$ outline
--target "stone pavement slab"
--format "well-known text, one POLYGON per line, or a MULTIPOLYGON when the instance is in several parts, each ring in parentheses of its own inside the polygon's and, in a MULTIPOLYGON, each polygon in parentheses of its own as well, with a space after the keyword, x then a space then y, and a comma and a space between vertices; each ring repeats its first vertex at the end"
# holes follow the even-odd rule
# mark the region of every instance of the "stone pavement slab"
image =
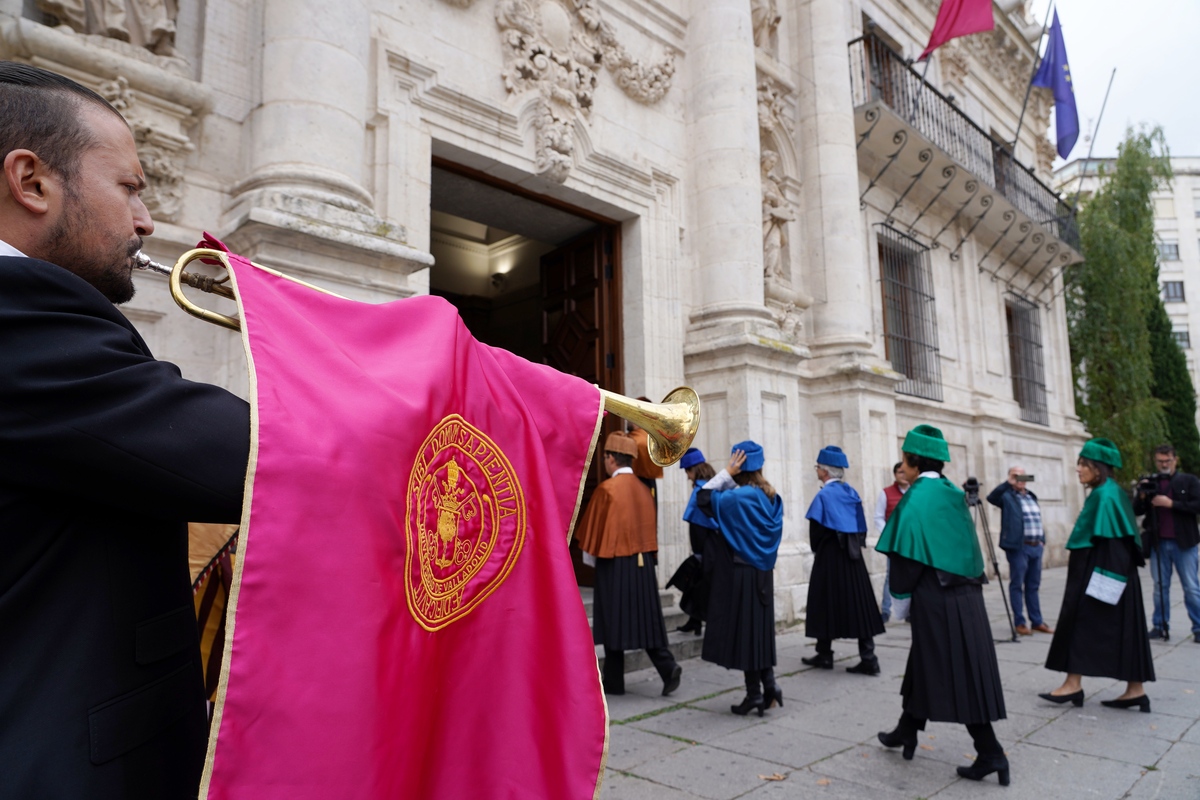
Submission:
MULTIPOLYGON (((777 635, 777 675, 786 703, 759 716, 736 717, 728 710, 743 698, 742 674, 693 659, 683 661, 683 683, 671 698, 660 697, 661 682, 654 670, 627 673, 627 695, 610 698, 610 755, 600 800, 696 800, 812 798, 894 800, 985 798, 1027 799, 1200 800, 1200 647, 1188 636, 1151 644, 1159 681, 1147 684, 1153 714, 1103 708, 1098 701, 1120 695, 1125 684, 1106 678, 1084 678, 1086 701, 1082 708, 1052 705, 1036 696, 1060 685, 1064 675, 1043 668, 1051 637, 1040 633, 1012 644, 999 586, 985 586, 985 600, 996 639, 1008 717, 994 725, 1010 759, 1012 786, 1001 789, 994 774, 980 783, 958 778, 954 767, 970 763, 974 748, 963 726, 930 722, 912 762, 877 743, 876 732, 893 728, 901 710, 900 686, 911 641, 909 625, 893 622, 876 642, 883 673, 876 678, 845 673, 845 668, 858 662, 855 642, 835 642, 835 670, 812 669, 799 661, 816 651, 800 625, 777 635)), ((1067 571, 1057 568, 1043 571, 1042 607, 1054 627, 1067 571)), ((1187 621, 1178 587, 1173 595, 1172 618, 1187 621)), ((1150 580, 1142 581, 1149 610, 1150 580)))

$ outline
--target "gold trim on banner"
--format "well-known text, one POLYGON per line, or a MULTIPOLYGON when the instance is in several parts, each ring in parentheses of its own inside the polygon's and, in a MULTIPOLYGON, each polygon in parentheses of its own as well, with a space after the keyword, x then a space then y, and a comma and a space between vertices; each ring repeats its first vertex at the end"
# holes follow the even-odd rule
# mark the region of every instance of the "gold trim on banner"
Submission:
MULTIPOLYGON (((252 538, 250 524, 254 485, 259 449, 258 383, 248 332, 238 324, 248 365, 250 420, 250 446, 240 527, 239 555, 234 564, 234 571, 226 611, 226 636, 223 649, 221 672, 209 730, 209 739, 198 798, 206 798, 209 791, 232 659, 232 652, 236 629, 237 610, 244 567, 252 538)), ((240 314, 244 315, 240 295, 236 290, 236 275, 230 267, 226 256, 222 251, 211 250, 207 252, 216 254, 226 268, 240 314)), ((189 260, 186 256, 207 251, 193 250, 178 261, 172 275, 172 289, 174 295, 175 276, 189 260)))

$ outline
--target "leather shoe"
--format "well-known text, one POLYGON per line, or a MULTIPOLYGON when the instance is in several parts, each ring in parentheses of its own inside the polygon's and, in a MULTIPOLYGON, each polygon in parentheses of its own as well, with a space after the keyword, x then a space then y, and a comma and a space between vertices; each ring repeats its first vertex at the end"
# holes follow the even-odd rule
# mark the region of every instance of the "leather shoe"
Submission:
POLYGON ((1043 622, 1039 624, 1032 627, 1032 631, 1048 634, 1052 634, 1055 632, 1048 625, 1043 622))
POLYGON ((850 673, 859 674, 870 676, 876 676, 880 674, 881 669, 877 659, 873 661, 860 661, 860 663, 854 666, 846 668, 846 672, 850 673))
POLYGON ((970 767, 957 766, 957 775, 975 781, 980 781, 987 776, 993 773, 997 773, 999 785, 1006 786, 1010 785, 1010 771, 1009 764, 1005 755, 979 755, 970 767))
POLYGON ((1082 689, 1073 693, 1056 695, 1052 693, 1038 693, 1040 698, 1056 704, 1063 704, 1070 702, 1076 707, 1083 707, 1085 696, 1082 689))
POLYGON ((824 669, 833 669, 833 658, 831 654, 820 654, 810 657, 803 657, 801 660, 803 664, 824 669))
POLYGON ((1021 624, 1023 625, 1017 625, 1015 628, 1016 633, 1020 635, 1027 636, 1033 635, 1030 629, 1027 625, 1021 624))
POLYGON ((669 695, 679 687, 681 680, 682 668, 677 663, 673 669, 669 678, 664 681, 664 687, 662 691, 663 696, 669 695))
POLYGON ((1153 627, 1147 632, 1148 639, 1155 640, 1160 640, 1165 638, 1165 635, 1163 631, 1160 627, 1153 627))
POLYGON ((1200 644, 1200 632, 1198 632, 1194 634, 1194 642, 1198 644, 1200 644))

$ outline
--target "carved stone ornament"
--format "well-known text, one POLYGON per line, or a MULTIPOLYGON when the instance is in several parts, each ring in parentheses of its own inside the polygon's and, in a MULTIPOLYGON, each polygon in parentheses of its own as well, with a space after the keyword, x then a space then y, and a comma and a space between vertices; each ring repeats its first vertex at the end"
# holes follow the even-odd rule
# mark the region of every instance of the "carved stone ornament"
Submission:
POLYGON ((99 36, 129 43, 135 47, 144 48, 158 55, 173 56, 176 29, 177 3, 173 0, 37 0, 38 8, 55 19, 62 25, 77 33, 99 36))
POLYGON ((781 20, 776 0, 751 0, 751 6, 752 24, 755 46, 770 54, 775 56, 775 34, 781 20))
POLYGON ((497 0, 495 15, 505 52, 505 65, 502 75, 508 94, 539 93, 534 122, 536 131, 536 172, 559 183, 565 180, 573 164, 574 127, 579 116, 589 119, 601 65, 607 68, 626 95, 647 105, 659 101, 669 91, 675 67, 673 54, 668 53, 662 62, 647 67, 632 57, 617 40, 614 30, 602 17, 594 0, 497 0))
POLYGON ((194 147, 186 136, 159 129, 139 107, 135 94, 125 77, 119 76, 114 80, 100 85, 97 92, 111 103, 126 119, 134 135, 140 161, 148 184, 142 194, 142 198, 153 219, 172 223, 177 220, 182 206, 184 183, 183 162, 194 147))
POLYGON ((969 71, 969 61, 968 56, 962 45, 958 44, 958 39, 940 48, 939 53, 943 82, 947 84, 956 84, 961 87, 965 78, 969 71))
POLYGON ((758 122, 760 130, 760 137, 767 137, 777 135, 790 136, 795 128, 788 110, 790 93, 776 81, 760 74, 757 88, 758 110, 758 122))

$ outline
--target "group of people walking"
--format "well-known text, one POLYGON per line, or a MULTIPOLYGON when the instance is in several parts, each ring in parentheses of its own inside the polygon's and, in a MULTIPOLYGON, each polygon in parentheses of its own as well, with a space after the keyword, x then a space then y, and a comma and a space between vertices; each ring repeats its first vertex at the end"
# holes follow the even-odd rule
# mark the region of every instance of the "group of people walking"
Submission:
MULTIPOLYGON (((875 549, 889 558, 885 596, 911 622, 912 641, 901 687, 901 713, 894 729, 879 733, 879 742, 912 760, 919 732, 930 721, 965 724, 978 752, 972 765, 957 768, 960 775, 978 781, 995 772, 1002 786, 1010 783, 1010 765, 991 724, 1007 715, 1000 672, 982 588, 987 581, 983 555, 964 492, 942 474, 951 454, 940 429, 920 424, 907 433, 893 483, 880 496, 874 519, 883 528, 875 549)), ((1038 594, 1045 536, 1036 497, 1025 485, 1033 479, 1016 466, 987 499, 1003 511, 1000 545, 1008 554, 1017 632, 1053 634, 1046 667, 1067 674, 1061 686, 1039 696, 1052 703, 1084 704, 1083 675, 1126 680, 1126 691, 1103 706, 1151 710, 1143 684, 1155 679, 1137 569, 1145 562, 1131 498, 1111 477, 1123 462, 1111 441, 1097 438, 1084 444, 1076 467, 1079 480, 1090 492, 1066 546, 1070 554, 1066 588, 1055 631, 1043 619, 1038 594)), ((783 692, 777 682, 772 573, 782 535, 784 503, 764 475, 764 449, 752 440, 734 444, 727 464, 717 472, 697 449, 689 450, 680 464, 694 486, 684 515, 694 556, 670 580, 683 590, 682 607, 692 616, 682 630, 705 632, 702 659, 744 673, 746 694, 730 711, 742 715, 783 705, 783 692)), ((873 639, 884 632, 885 613, 876 602, 865 560, 867 528, 861 497, 844 479, 850 461, 838 446, 821 448, 814 467, 821 486, 806 512, 812 553, 805 633, 816 640, 816 654, 801 659, 806 666, 833 669, 835 639, 857 640, 859 660, 846 671, 867 676, 881 673, 873 639)), ((605 645, 604 688, 610 693, 623 691, 617 651, 645 647, 664 678, 664 695, 678 687, 681 670, 669 655, 649 549, 623 565, 603 563, 633 556, 597 545, 592 530, 609 501, 593 499, 581 524, 583 550, 597 556, 595 641, 605 645), (622 632, 653 630, 651 636, 613 637, 614 613, 622 632), (631 574, 647 564, 651 566, 637 581, 631 574), (637 601, 629 589, 642 586, 637 601)), ((605 443, 605 464, 635 447, 614 434, 605 443)), ((1177 507, 1200 504, 1200 483, 1181 485, 1177 507)), ((648 496, 630 504, 652 526, 648 496)), ((1139 497, 1147 508, 1171 506, 1139 497)), ((1196 529, 1175 528, 1182 540, 1196 529)), ((1167 623, 1156 613, 1155 629, 1167 623)), ((623 467, 608 470, 616 479, 623 467)))

